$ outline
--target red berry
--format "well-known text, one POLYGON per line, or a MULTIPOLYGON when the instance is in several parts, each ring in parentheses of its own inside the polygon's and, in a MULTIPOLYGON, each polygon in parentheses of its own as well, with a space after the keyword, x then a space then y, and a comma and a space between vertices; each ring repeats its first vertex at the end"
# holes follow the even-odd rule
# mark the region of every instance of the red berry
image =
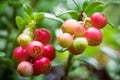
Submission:
POLYGON ((35 75, 44 74, 50 71, 51 67, 51 65, 50 60, 45 57, 41 57, 41 58, 36 59, 33 64, 34 73, 32 74, 35 75))
POLYGON ((44 45, 44 51, 43 56, 47 58, 51 61, 54 60, 55 56, 55 49, 52 45, 48 44, 46 45, 44 45))
POLYGON ((99 45, 102 41, 102 32, 99 30, 93 27, 89 28, 88 28, 85 33, 85 36, 88 42, 89 46, 95 46, 99 45))
POLYGON ((34 58, 37 58, 43 55, 44 46, 41 42, 37 41, 33 41, 29 44, 28 45, 26 49, 27 53, 28 54, 34 58))
POLYGON ((42 42, 44 44, 48 44, 51 40, 51 34, 48 30, 44 28, 39 28, 41 29, 37 29, 35 32, 35 40, 42 42))
POLYGON ((33 67, 31 63, 26 61, 22 61, 24 62, 19 63, 17 67, 17 71, 21 76, 26 77, 31 76, 33 73, 33 67))
POLYGON ((78 37, 84 36, 85 30, 84 26, 82 25, 84 24, 80 24, 76 26, 73 28, 74 35, 78 37))
POLYGON ((13 53, 13 57, 19 64, 19 62, 28 60, 29 56, 26 54, 26 50, 24 49, 20 46, 16 48, 15 48, 13 53))
POLYGON ((106 16, 105 18, 104 14, 97 12, 93 14, 92 13, 91 20, 92 26, 97 28, 100 29, 104 27, 105 27, 105 26, 107 23, 108 22, 106 16))
POLYGON ((74 34, 73 29, 75 26, 79 25, 79 24, 76 20, 72 19, 69 19, 65 21, 62 25, 62 31, 66 33, 73 34, 74 34))
POLYGON ((65 33, 61 34, 58 38, 58 44, 62 47, 66 48, 70 47, 73 41, 73 36, 68 33, 65 33))

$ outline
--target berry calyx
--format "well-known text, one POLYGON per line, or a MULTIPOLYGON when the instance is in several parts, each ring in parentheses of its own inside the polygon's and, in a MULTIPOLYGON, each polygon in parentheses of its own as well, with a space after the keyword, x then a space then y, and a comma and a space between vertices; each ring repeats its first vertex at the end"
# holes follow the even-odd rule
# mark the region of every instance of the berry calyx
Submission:
POLYGON ((44 44, 48 44, 51 40, 51 34, 48 30, 44 28, 39 28, 41 29, 36 29, 35 34, 35 38, 34 39, 43 43, 44 44))
POLYGON ((58 44, 62 47, 67 48, 71 46, 73 41, 73 36, 68 33, 65 33, 61 34, 58 38, 58 44))
POLYGON ((85 36, 88 42, 89 46, 95 46, 99 45, 102 41, 102 32, 100 30, 93 27, 89 28, 88 28, 85 33, 85 36))
POLYGON ((26 49, 27 53, 28 54, 34 58, 37 58, 43 55, 44 47, 44 46, 41 42, 37 41, 33 41, 29 44, 28 45, 26 49))
POLYGON ((31 63, 26 61, 22 61, 24 62, 19 63, 17 67, 17 72, 23 77, 27 77, 32 75, 33 73, 33 67, 31 63))
POLYGON ((51 67, 51 65, 50 60, 45 57, 41 57, 41 58, 36 59, 33 64, 34 73, 32 74, 35 75, 44 74, 50 71, 51 67))
POLYGON ((55 59, 55 49, 52 45, 48 44, 46 45, 44 45, 44 51, 43 56, 47 58, 51 61, 55 59))
POLYGON ((97 28, 100 29, 104 27, 105 27, 105 26, 107 23, 108 22, 107 19, 104 14, 97 12, 93 14, 92 13, 91 20, 92 26, 97 28))

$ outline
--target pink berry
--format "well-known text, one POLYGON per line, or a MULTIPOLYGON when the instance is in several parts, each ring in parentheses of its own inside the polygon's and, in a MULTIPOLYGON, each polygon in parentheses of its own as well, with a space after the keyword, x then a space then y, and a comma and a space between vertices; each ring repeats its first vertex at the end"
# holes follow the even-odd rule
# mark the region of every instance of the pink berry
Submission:
POLYGON ((106 16, 105 18, 104 14, 97 12, 93 14, 92 13, 91 20, 92 26, 97 28, 100 29, 104 27, 105 27, 105 26, 107 23, 108 22, 106 16))
POLYGON ((19 63, 17 67, 17 71, 19 74, 20 75, 23 77, 27 77, 32 75, 33 73, 33 67, 31 63, 26 61, 22 61, 24 62, 19 63))
POLYGON ((45 57, 41 57, 41 58, 36 59, 33 64, 34 73, 32 74, 35 75, 44 74, 50 71, 51 67, 51 65, 50 60, 45 57))
POLYGON ((35 32, 35 40, 42 42, 44 44, 48 44, 51 40, 51 34, 48 30, 44 28, 39 28, 41 29, 37 29, 35 32))
POLYGON ((61 34, 58 38, 58 43, 61 47, 66 48, 70 47, 72 44, 73 40, 73 36, 68 33, 65 33, 61 34))
POLYGON ((79 25, 79 24, 76 20, 72 19, 69 19, 65 21, 62 25, 62 31, 65 33, 74 34, 73 29, 75 26, 79 25))
POLYGON ((26 50, 24 49, 20 46, 18 46, 18 47, 14 49, 13 53, 13 57, 19 64, 19 62, 28 60, 29 56, 26 54, 26 50))
POLYGON ((28 54, 34 58, 37 58, 43 55, 44 47, 44 46, 41 42, 37 41, 33 41, 29 44, 28 45, 26 49, 27 53, 28 54))
POLYGON ((99 45, 102 41, 102 32, 99 30, 93 27, 89 28, 88 28, 85 33, 85 36, 88 42, 89 46, 95 46, 99 45))
POLYGON ((47 58, 51 61, 54 60, 55 56, 55 49, 52 45, 48 44, 46 45, 44 45, 44 51, 43 56, 47 58))

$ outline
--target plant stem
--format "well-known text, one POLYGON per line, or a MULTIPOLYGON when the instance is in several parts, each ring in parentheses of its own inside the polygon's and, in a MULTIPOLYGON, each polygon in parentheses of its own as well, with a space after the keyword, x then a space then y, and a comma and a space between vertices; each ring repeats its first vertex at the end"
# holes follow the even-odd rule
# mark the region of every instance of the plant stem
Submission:
POLYGON ((67 80, 68 78, 69 71, 72 64, 72 60, 73 56, 74 55, 70 54, 68 59, 67 64, 65 68, 65 73, 61 78, 61 80, 67 80))

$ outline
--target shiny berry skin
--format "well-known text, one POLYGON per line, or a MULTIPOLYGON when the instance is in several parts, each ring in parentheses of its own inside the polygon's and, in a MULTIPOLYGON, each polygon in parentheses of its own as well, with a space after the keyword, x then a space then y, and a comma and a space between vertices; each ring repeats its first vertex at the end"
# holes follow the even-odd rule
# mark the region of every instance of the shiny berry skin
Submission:
POLYGON ((26 49, 27 55, 28 53, 31 57, 36 58, 37 58, 43 55, 44 47, 44 46, 41 42, 37 41, 31 41, 33 42, 29 43, 26 49))
POLYGON ((88 42, 86 38, 84 37, 79 37, 75 38, 73 42, 73 46, 75 50, 78 50, 82 52, 87 48, 88 44, 88 42))
POLYGON ((68 33, 65 33, 61 34, 58 38, 58 43, 61 47, 66 48, 70 47, 73 41, 73 36, 68 33))
POLYGON ((88 28, 85 33, 85 36, 88 42, 89 46, 95 46, 99 45, 102 41, 102 32, 100 30, 93 27, 89 28, 88 28))
POLYGON ((95 13, 93 13, 91 17, 91 20, 92 26, 97 28, 100 29, 104 27, 106 26, 104 25, 106 25, 108 21, 104 14, 97 12, 95 13))
POLYGON ((85 30, 86 30, 83 25, 84 24, 80 24, 76 26, 73 28, 74 35, 77 37, 79 37, 84 36, 85 30))
POLYGON ((48 44, 44 45, 44 51, 43 56, 47 58, 51 61, 55 59, 55 49, 52 45, 48 44))
POLYGON ((32 74, 35 75, 44 74, 50 71, 51 69, 51 64, 49 59, 45 57, 41 57, 41 58, 36 59, 33 64, 34 73, 32 74))
POLYGON ((43 43, 44 44, 48 44, 51 40, 51 34, 49 30, 48 32, 48 30, 44 28, 39 28, 41 29, 36 29, 35 34, 35 38, 34 39, 43 43))
POLYGON ((20 75, 23 77, 27 77, 32 75, 33 73, 33 67, 31 63, 26 61, 22 61, 24 62, 19 63, 17 67, 17 71, 19 74, 20 75))
POLYGON ((17 39, 19 45, 23 46, 21 47, 26 47, 32 40, 32 38, 28 35, 23 33, 19 35, 17 39))
POLYGON ((16 62, 20 63, 19 62, 28 60, 29 56, 30 55, 26 54, 26 50, 21 47, 23 46, 18 46, 18 47, 14 49, 13 53, 13 57, 16 61, 16 62))
POLYGON ((79 24, 76 20, 72 19, 69 19, 65 21, 62 25, 62 31, 65 33, 74 34, 73 29, 75 26, 79 25, 79 24))

